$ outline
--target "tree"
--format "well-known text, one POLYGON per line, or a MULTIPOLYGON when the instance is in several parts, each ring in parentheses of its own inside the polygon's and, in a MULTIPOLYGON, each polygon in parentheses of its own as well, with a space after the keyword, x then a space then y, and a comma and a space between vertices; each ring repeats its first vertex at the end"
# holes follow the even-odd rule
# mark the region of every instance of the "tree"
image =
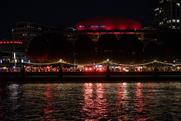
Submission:
POLYGON ((32 40, 28 49, 28 54, 31 60, 32 59, 37 61, 41 58, 43 58, 44 61, 51 61, 49 62, 58 61, 60 58, 67 61, 70 61, 70 59, 72 51, 72 44, 65 39, 62 33, 45 33, 40 36, 37 37, 32 40))
POLYGON ((137 37, 133 35, 122 35, 120 39, 119 40, 119 47, 120 51, 123 56, 122 57, 128 60, 140 60, 142 56, 143 44, 138 38, 139 37, 137 37))
POLYGON ((95 55, 94 57, 95 53, 95 45, 93 41, 86 35, 79 35, 77 39, 74 44, 75 44, 74 47, 75 47, 74 49, 76 56, 77 57, 75 57, 78 63, 91 63, 95 62, 95 55))
POLYGON ((104 60, 108 58, 112 60, 118 60, 119 56, 119 43, 115 35, 109 34, 104 34, 106 35, 102 35, 99 39, 97 43, 98 53, 98 57, 101 57, 98 59, 103 60, 104 60))

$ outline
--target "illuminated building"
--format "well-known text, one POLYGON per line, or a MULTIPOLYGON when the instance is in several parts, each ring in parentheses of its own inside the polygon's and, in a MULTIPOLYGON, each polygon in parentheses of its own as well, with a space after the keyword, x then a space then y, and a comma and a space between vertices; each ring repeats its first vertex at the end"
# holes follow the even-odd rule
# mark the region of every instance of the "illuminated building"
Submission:
POLYGON ((107 18, 101 17, 103 18, 96 18, 90 19, 83 21, 79 22, 76 26, 77 29, 80 30, 137 30, 141 29, 141 24, 139 22, 129 19, 123 19, 118 17, 112 18, 107 18))
POLYGON ((181 8, 180 4, 181 6, 181 1, 179 0, 158 0, 158 3, 154 11, 155 11, 156 23, 158 27, 163 28, 176 29, 180 29, 181 27, 181 8))
POLYGON ((101 35, 110 34, 111 34, 115 35, 118 39, 121 35, 126 34, 130 35, 131 34, 136 36, 141 40, 145 39, 144 38, 144 34, 145 33, 141 32, 142 28, 141 24, 137 21, 129 19, 125 19, 117 17, 109 17, 111 18, 103 17, 96 17, 98 18, 89 19, 82 21, 76 24, 76 29, 78 32, 78 34, 85 34, 89 35, 89 36, 93 41, 97 41, 101 35))
POLYGON ((0 40, 0 66, 10 66, 11 64, 14 65, 14 63, 23 63, 26 59, 26 57, 24 51, 24 45, 22 41, 20 40, 0 40))

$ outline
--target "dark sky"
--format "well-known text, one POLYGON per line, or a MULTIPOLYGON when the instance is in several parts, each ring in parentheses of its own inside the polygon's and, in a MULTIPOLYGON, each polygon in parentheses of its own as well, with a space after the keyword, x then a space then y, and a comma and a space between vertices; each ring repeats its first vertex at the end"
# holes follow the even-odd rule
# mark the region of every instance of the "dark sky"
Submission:
POLYGON ((29 21, 45 24, 59 26, 63 25, 70 26, 75 24, 76 22, 85 18, 89 18, 101 16, 117 16, 139 20, 144 24, 150 24, 152 20, 153 13, 153 1, 155 0, 1 0, 5 2, 1 4, 1 19, 2 17, 0 24, 0 39, 9 37, 10 32, 13 25, 18 21, 26 20, 29 21))

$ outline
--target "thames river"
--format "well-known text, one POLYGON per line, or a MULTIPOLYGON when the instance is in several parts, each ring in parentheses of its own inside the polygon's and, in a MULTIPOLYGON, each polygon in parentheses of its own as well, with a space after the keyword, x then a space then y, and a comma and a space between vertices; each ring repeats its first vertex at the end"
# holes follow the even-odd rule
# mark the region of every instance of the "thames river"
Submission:
POLYGON ((181 83, 176 81, 172 82, 140 82, 130 83, 121 81, 120 83, 65 83, 31 84, 18 84, 16 83, 0 84, 0 121, 181 121, 181 83))

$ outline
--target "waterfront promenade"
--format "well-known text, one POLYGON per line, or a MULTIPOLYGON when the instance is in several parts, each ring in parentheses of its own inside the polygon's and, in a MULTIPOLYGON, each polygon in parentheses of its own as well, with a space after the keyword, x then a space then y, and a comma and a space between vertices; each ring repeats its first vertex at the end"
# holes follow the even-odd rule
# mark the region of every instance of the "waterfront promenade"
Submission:
POLYGON ((100 63, 95 64, 75 65, 66 62, 62 60, 59 61, 54 63, 27 63, 20 67, 11 68, 5 67, 1 68, 0 75, 0 79, 17 79, 17 80, 21 79, 25 80, 38 79, 46 79, 67 80, 75 80, 75 79, 79 80, 84 79, 82 80, 88 79, 86 80, 98 79, 109 80, 107 79, 118 80, 126 79, 131 80, 137 80, 168 79, 181 79, 181 64, 167 63, 155 60, 150 62, 139 64, 118 64, 113 62, 108 59, 104 61, 100 63))

